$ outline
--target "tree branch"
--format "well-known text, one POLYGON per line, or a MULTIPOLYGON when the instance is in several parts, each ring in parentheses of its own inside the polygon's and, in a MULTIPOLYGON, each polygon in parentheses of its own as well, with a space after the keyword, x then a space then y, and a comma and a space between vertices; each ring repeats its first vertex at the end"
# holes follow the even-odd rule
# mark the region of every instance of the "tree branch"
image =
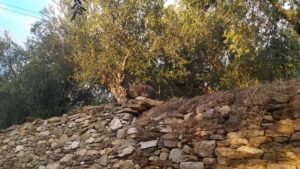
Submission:
POLYGON ((123 60, 121 66, 120 64, 120 69, 117 76, 118 76, 119 82, 122 83, 124 82, 125 78, 125 72, 129 57, 131 56, 130 52, 129 54, 127 54, 123 60))
MULTIPOLYGON (((290 11, 285 9, 280 5, 278 4, 278 0, 269 0, 270 4, 274 7, 281 17, 291 24, 292 25, 294 26, 294 29, 299 36, 300 34, 300 13, 299 15, 300 10, 299 9, 300 7, 298 7, 297 12, 298 10, 298 14, 290 12, 290 11)), ((295 3, 297 3, 299 5, 296 1, 295 3)))

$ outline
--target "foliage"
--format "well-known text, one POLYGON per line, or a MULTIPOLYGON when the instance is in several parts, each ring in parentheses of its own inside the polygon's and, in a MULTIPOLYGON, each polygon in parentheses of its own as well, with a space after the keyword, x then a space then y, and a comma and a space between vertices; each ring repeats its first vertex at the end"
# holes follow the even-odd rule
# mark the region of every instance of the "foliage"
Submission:
POLYGON ((0 125, 1 127, 6 126, 9 124, 17 122, 25 116, 19 111, 22 111, 22 107, 20 105, 24 98, 23 98, 22 94, 18 93, 20 87, 17 82, 19 81, 18 74, 22 68, 25 60, 24 50, 10 39, 6 32, 4 38, 0 38, 0 66, 1 68, 0 75, 0 125))
POLYGON ((119 103, 126 101, 129 85, 135 83, 150 84, 157 90, 159 100, 183 96, 190 97, 201 94, 206 94, 212 91, 237 87, 245 87, 278 79, 288 80, 299 77, 300 47, 300 8, 299 1, 291 0, 286 1, 280 0, 255 1, 249 0, 182 0, 175 5, 166 6, 164 0, 91 0, 87 1, 75 0, 63 0, 58 3, 58 10, 51 9, 43 11, 43 18, 32 27, 32 36, 28 41, 24 49, 11 41, 7 35, 0 39, 0 107, 0 126, 5 126, 23 121, 25 116, 47 117, 61 114, 76 105, 96 104, 114 101, 112 94, 119 103))
MULTIPOLYGON (((31 30, 33 35, 26 44, 26 49, 24 49, 13 42, 7 35, 3 38, 0 39, 1 48, 0 53, 0 87, 0 114, 1 118, 0 123, 0 128, 13 124, 23 123, 26 117, 38 117, 43 118, 55 116, 58 116, 64 113, 78 102, 83 102, 87 103, 91 100, 83 100, 92 98, 90 91, 78 89, 77 84, 72 78, 73 70, 73 64, 63 56, 68 52, 68 48, 62 41, 59 34, 55 31, 54 27, 48 26, 53 24, 49 18, 36 23, 31 30)), ((44 15, 47 16, 46 12, 44 15)))
POLYGON ((150 1, 90 1, 89 5, 94 7, 89 10, 86 15, 77 20, 70 28, 70 32, 77 36, 71 36, 70 42, 77 47, 73 54, 74 62, 78 65, 77 78, 83 82, 99 82, 107 86, 116 97, 119 100, 127 96, 126 86, 134 81, 157 83, 157 79, 171 80, 179 78, 187 74, 185 66, 186 62, 184 58, 180 57, 175 50, 177 47, 174 40, 174 46, 164 46, 165 43, 173 42, 173 39, 168 39, 169 34, 173 33, 164 22, 164 4, 162 0, 150 1), (98 12, 100 8, 102 12, 98 12))
POLYGON ((299 55, 299 34, 298 30, 299 12, 299 5, 297 1, 284 2, 280 1, 245 1, 239 0, 235 1, 197 0, 182 0, 177 6, 163 7, 162 1, 151 1, 160 8, 144 8, 140 5, 149 1, 91 1, 84 6, 89 9, 85 16, 79 17, 72 28, 76 35, 82 35, 82 29, 85 36, 98 38, 89 38, 89 42, 83 41, 88 38, 77 38, 76 43, 79 48, 91 42, 90 39, 98 39, 92 46, 85 46, 84 49, 90 52, 92 48, 92 54, 85 55, 87 51, 73 55, 79 69, 78 74, 81 81, 86 82, 92 79, 109 86, 115 96, 119 97, 113 89, 116 85, 126 87, 127 83, 134 81, 145 83, 150 83, 159 89, 160 98, 165 98, 169 96, 191 96, 205 91, 207 87, 217 90, 222 88, 243 87, 279 78, 290 79, 296 77, 298 73, 299 55), (114 73, 129 81, 116 82, 118 78, 114 73), (137 14, 142 10, 149 11, 139 18, 137 14), (288 2, 290 9, 285 8, 288 2), (127 62, 124 66, 122 60, 127 62), (155 15, 151 16, 151 10, 155 15))

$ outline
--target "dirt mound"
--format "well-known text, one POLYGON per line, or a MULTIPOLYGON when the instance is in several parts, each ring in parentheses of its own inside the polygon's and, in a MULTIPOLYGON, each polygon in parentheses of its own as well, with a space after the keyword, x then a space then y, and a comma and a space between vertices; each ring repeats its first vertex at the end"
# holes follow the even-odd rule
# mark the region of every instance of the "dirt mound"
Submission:
MULTIPOLYGON (((276 99, 281 99, 278 97, 285 97, 285 95, 289 95, 285 98, 294 95, 298 93, 299 86, 299 82, 295 81, 285 82, 278 81, 271 84, 262 85, 262 86, 240 89, 236 89, 227 91, 223 91, 219 92, 209 95, 200 96, 189 99, 184 99, 182 98, 167 102, 162 105, 157 106, 148 111, 144 112, 142 116, 138 120, 141 125, 146 124, 152 121, 152 119, 162 117, 163 114, 167 116, 173 113, 185 114, 189 112, 195 112, 197 107, 201 105, 203 110, 221 106, 225 105, 245 107, 248 109, 263 109, 267 107, 269 103, 275 102, 276 104, 276 99)), ((286 102, 286 100, 282 100, 286 102)))

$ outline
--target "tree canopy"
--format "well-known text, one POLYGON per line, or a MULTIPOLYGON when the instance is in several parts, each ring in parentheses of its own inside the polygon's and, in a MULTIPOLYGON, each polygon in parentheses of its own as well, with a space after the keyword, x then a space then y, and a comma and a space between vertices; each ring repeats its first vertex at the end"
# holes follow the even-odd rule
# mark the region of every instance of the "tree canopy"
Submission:
POLYGON ((120 103, 125 102, 128 97, 128 89, 131 84, 146 84, 151 85, 156 89, 158 99, 168 99, 174 97, 190 97, 224 89, 239 87, 245 87, 278 79, 290 80, 299 77, 300 59, 300 2, 296 0, 267 0, 263 1, 243 0, 181 0, 175 4, 166 6, 166 0, 60 0, 57 5, 57 9, 48 9, 43 11, 43 19, 34 24, 32 28, 32 34, 24 48, 16 44, 7 35, 0 39, 0 120, 0 126, 6 126, 10 124, 22 122, 26 116, 48 117, 55 115, 60 115, 79 103, 88 104, 114 100, 112 96, 120 103))
POLYGON ((78 38, 80 46, 87 43, 83 39, 88 39, 88 43, 96 43, 96 47, 92 47, 93 50, 98 49, 87 56, 85 52, 80 51, 82 55, 74 54, 75 61, 81 70, 77 72, 79 80, 86 81, 98 79, 102 83, 108 85, 115 96, 119 98, 115 88, 122 86, 121 92, 125 92, 127 83, 134 81, 140 81, 154 84, 159 88, 165 86, 164 92, 171 88, 165 95, 182 95, 181 90, 185 95, 189 93, 196 94, 203 92, 207 86, 215 90, 224 88, 241 87, 276 79, 289 79, 297 76, 299 61, 299 1, 246 1, 242 0, 230 1, 223 1, 181 0, 177 5, 166 7, 163 1, 91 1, 80 3, 88 10, 75 20, 72 28, 76 27, 81 31, 83 26, 87 31, 83 32, 95 38, 78 38), (148 3, 152 5, 147 7, 148 3))

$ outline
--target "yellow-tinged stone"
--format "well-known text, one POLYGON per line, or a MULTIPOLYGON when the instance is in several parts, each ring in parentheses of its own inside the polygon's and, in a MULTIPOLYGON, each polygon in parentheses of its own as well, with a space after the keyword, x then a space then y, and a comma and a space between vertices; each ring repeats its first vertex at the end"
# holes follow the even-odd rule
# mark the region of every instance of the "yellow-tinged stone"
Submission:
POLYGON ((236 163, 235 165, 233 161, 233 165, 230 167, 233 167, 235 169, 267 169, 267 162, 263 160, 256 159, 252 160, 248 159, 250 160, 244 161, 245 160, 240 161, 236 161, 237 165, 236 163))
POLYGON ((269 142, 272 142, 272 139, 268 137, 264 136, 260 136, 258 137, 253 137, 249 139, 250 145, 252 145, 256 147, 259 147, 261 144, 269 142))
POLYGON ((266 131, 260 130, 250 130, 252 131, 248 133, 247 137, 249 138, 253 137, 264 136, 265 132, 266 131))
POLYGON ((229 165, 230 159, 225 158, 221 157, 218 157, 217 160, 218 164, 217 162, 218 165, 222 165, 226 166, 229 165))
POLYGON ((243 131, 235 132, 231 132, 227 133, 227 134, 226 138, 229 139, 238 138, 242 138, 247 136, 249 132, 248 130, 241 130, 243 131))
MULTIPOLYGON (((291 149, 293 150, 292 151, 298 154, 299 154, 300 157, 300 147, 295 147, 291 149)), ((299 167, 299 169, 300 169, 300 168, 299 167)))
POLYGON ((215 169, 227 169, 228 167, 227 166, 218 164, 215 169))
POLYGON ((267 169, 267 166, 264 164, 253 164, 249 165, 240 165, 234 168, 237 169, 267 169))
POLYGON ((215 149, 215 153, 217 156, 224 157, 228 157, 228 156, 232 155, 235 150, 228 148, 217 148, 215 149))
POLYGON ((300 161, 299 157, 297 156, 298 155, 293 152, 289 151, 287 152, 286 153, 286 160, 291 162, 295 162, 296 163, 300 161))
POLYGON ((226 148, 216 148, 215 150, 215 154, 219 157, 224 157, 230 159, 240 159, 243 157, 239 155, 241 154, 239 153, 234 149, 226 148))
POLYGON ((244 168, 247 169, 267 169, 267 165, 266 161, 262 160, 249 160, 249 161, 246 167, 244 168))
POLYGON ((276 125, 276 132, 277 132, 284 135, 290 135, 295 132, 294 131, 293 121, 288 119, 287 120, 283 120, 279 121, 276 125))
POLYGON ((256 165, 251 166, 247 166, 243 169, 266 169, 268 168, 264 165, 256 164, 256 165))
POLYGON ((300 131, 300 118, 299 118, 295 120, 294 123, 294 127, 296 131, 300 131))
POLYGON ((273 164, 268 164, 268 165, 267 169, 297 169, 295 165, 288 164, 276 163, 271 163, 273 164))
POLYGON ((232 138, 231 140, 230 138, 230 143, 233 145, 241 145, 239 146, 243 145, 247 145, 249 143, 247 139, 243 138, 232 138))
POLYGON ((260 149, 255 148, 246 146, 242 146, 236 150, 238 151, 236 152, 240 152, 243 157, 258 157, 262 155, 263 153, 264 152, 260 149))
POLYGON ((265 132, 265 136, 268 137, 278 137, 282 136, 282 135, 278 133, 274 130, 273 129, 271 130, 272 129, 267 129, 265 132))

